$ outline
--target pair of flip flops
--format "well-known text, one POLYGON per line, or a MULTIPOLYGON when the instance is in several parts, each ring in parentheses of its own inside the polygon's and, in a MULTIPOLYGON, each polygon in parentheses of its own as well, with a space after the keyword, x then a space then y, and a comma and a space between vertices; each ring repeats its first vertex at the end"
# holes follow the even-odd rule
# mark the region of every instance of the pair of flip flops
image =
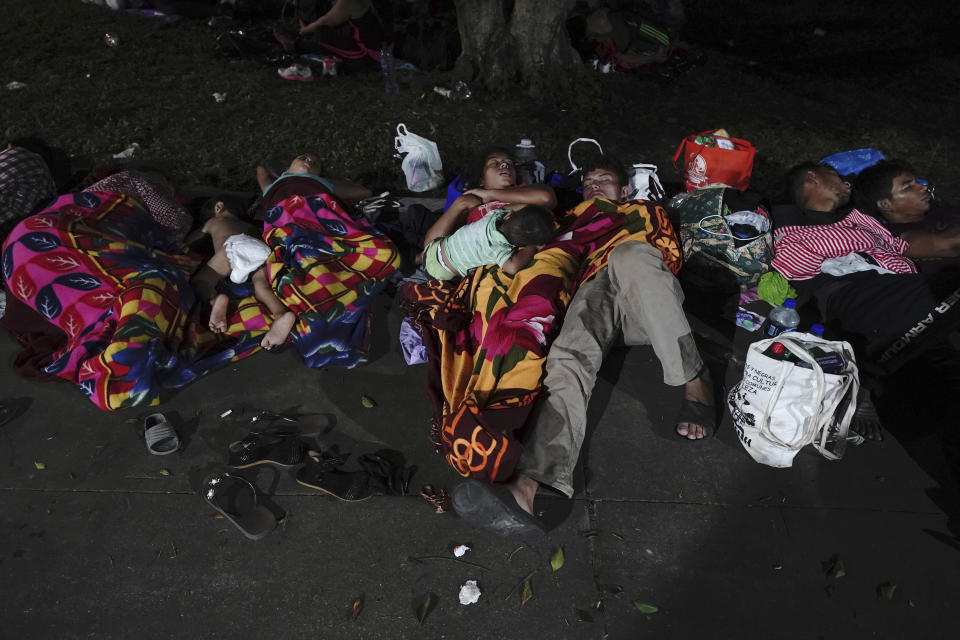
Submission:
POLYGON ((162 413, 156 413, 144 417, 144 438, 148 451, 154 455, 169 455, 179 450, 180 440, 174 428, 162 413))
MULTIPOLYGON (((257 426, 245 438, 230 445, 228 465, 236 469, 246 469, 257 465, 268 464, 284 469, 302 465, 295 475, 299 484, 324 492, 341 500, 351 502, 365 500, 373 495, 373 489, 370 485, 368 474, 364 471, 346 472, 337 468, 345 463, 347 457, 336 454, 325 454, 312 451, 299 439, 300 431, 294 424, 279 423, 269 415, 270 422, 263 426, 257 426)), ((258 422, 256 417, 251 423, 258 422)))
POLYGON ((262 539, 276 527, 277 521, 273 514, 259 503, 256 488, 246 479, 228 472, 211 474, 204 480, 201 493, 207 503, 237 528, 248 538, 252 540, 262 539))
POLYGON ((333 496, 342 501, 353 502, 365 500, 374 495, 406 495, 415 467, 407 467, 385 455, 379 453, 363 454, 356 459, 362 469, 355 471, 344 471, 340 469, 350 455, 334 452, 323 454, 312 454, 307 462, 296 474, 296 479, 299 484, 315 489, 333 496))

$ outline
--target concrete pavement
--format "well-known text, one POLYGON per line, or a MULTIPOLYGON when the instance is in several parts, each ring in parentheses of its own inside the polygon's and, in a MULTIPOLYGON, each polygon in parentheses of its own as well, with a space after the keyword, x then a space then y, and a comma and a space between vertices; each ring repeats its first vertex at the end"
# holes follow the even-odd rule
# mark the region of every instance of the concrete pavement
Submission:
MULTIPOLYGON (((690 443, 671 434, 679 390, 664 387, 651 349, 617 349, 604 367, 590 410, 590 429, 576 499, 538 496, 537 507, 556 527, 542 544, 531 547, 470 529, 453 514, 436 515, 421 497, 375 497, 362 503, 346 504, 299 485, 289 472, 263 466, 244 472, 283 521, 265 540, 250 542, 212 510, 197 493, 205 473, 226 462, 228 444, 246 434, 244 407, 295 413, 320 445, 358 454, 388 447, 419 468, 411 485, 452 485, 457 477, 431 449, 423 367, 406 367, 395 339, 401 315, 386 296, 377 301, 373 361, 355 370, 307 370, 292 349, 252 356, 174 393, 159 408, 175 421, 184 450, 167 458, 148 455, 138 431, 144 411, 100 412, 69 384, 28 382, 5 370, 2 397, 31 399, 27 413, 0 428, 2 635, 11 638, 691 638, 767 637, 774 638, 953 638, 960 618, 960 552, 929 531, 947 535, 947 514, 925 494, 937 485, 893 438, 851 449, 843 461, 830 463, 805 450, 788 471, 762 467, 746 456, 726 418, 716 438, 690 443), (475 605, 458 604, 458 588, 472 578, 483 592, 475 605), (428 593, 435 606, 420 625, 415 610, 428 593), (846 575, 830 577, 823 564, 838 555, 846 575), (534 597, 521 606, 520 587, 529 576, 534 597), (548 560, 561 547, 566 562, 554 573, 548 560), (896 585, 889 600, 876 596, 881 584, 896 585), (473 549, 458 561, 451 552, 458 543, 473 549), (658 613, 641 614, 634 602, 654 604, 658 613), (364 606, 355 620, 348 613, 360 597, 364 606), (361 406, 362 393, 376 400, 376 408, 361 406)), ((2 336, 0 355, 9 362, 18 347, 2 336)), ((725 377, 735 381, 735 361, 725 377)))

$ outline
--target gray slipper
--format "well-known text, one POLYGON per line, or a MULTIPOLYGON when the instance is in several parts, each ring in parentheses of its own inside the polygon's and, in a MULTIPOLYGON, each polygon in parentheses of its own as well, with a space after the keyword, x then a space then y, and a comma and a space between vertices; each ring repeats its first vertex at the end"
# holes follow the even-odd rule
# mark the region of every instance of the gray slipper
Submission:
POLYGON ((156 413, 147 416, 144 420, 144 436, 147 447, 151 454, 158 455, 167 455, 176 452, 179 448, 180 443, 178 435, 162 413, 156 413))
POLYGON ((239 476, 224 472, 213 474, 205 479, 200 493, 210 506, 222 515, 241 531, 250 540, 258 540, 266 536, 276 527, 277 521, 270 511, 258 503, 256 489, 251 483, 239 476))
POLYGON ((544 536, 547 531, 539 519, 522 509, 506 486, 502 484, 492 485, 470 478, 455 486, 452 493, 453 508, 460 517, 471 524, 505 537, 534 541, 544 536))

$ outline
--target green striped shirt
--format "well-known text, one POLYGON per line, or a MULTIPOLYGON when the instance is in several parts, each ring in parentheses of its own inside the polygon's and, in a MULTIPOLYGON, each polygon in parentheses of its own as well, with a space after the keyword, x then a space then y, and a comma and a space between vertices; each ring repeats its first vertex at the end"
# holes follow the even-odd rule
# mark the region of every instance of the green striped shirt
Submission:
POLYGON ((509 209, 496 209, 477 221, 462 227, 443 240, 443 249, 448 267, 456 269, 460 274, 465 275, 471 270, 479 266, 493 264, 501 267, 515 253, 515 248, 496 227, 497 222, 509 213, 509 209))

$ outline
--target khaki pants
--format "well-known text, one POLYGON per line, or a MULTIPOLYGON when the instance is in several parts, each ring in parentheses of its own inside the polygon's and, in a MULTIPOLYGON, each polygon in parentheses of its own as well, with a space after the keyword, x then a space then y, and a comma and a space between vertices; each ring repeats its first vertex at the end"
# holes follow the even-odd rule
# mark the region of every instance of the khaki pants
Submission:
POLYGON ((651 344, 662 366, 664 383, 677 387, 695 378, 704 366, 682 307, 683 295, 677 278, 664 266, 661 253, 645 243, 632 241, 618 246, 611 254, 607 267, 577 291, 568 309, 560 332, 548 353, 544 389, 517 468, 518 472, 573 497, 572 476, 585 435, 587 408, 603 358, 621 334, 627 345, 651 344))

